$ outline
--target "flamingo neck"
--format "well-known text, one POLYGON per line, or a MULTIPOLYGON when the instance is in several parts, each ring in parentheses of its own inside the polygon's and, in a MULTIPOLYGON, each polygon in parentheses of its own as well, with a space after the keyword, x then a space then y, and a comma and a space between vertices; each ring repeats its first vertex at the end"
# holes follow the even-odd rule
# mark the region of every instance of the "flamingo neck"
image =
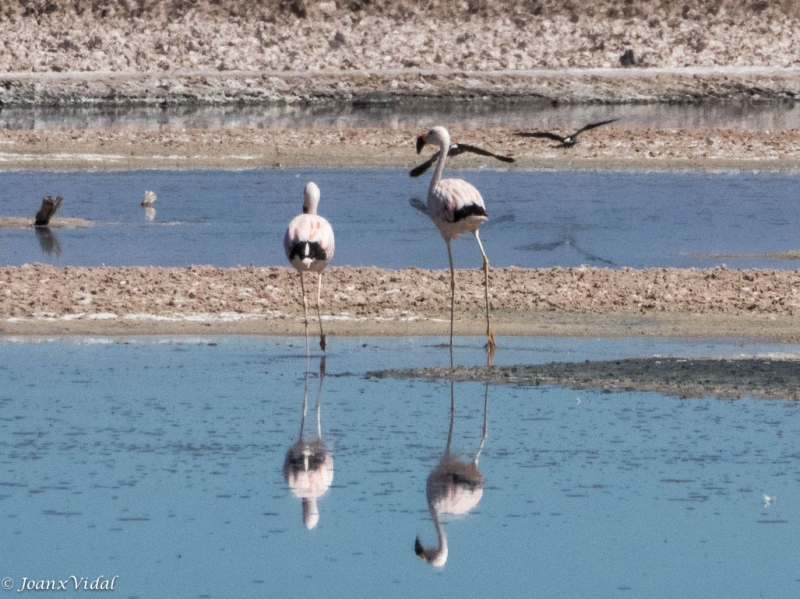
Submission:
POLYGON ((434 549, 428 550, 428 555, 431 565, 439 567, 444 566, 448 557, 448 546, 446 537, 443 526, 440 520, 439 513, 430 505, 430 512, 436 530, 438 541, 438 546, 434 549))
POLYGON ((441 147, 440 148, 439 156, 429 189, 429 195, 433 192, 434 188, 438 185, 441 179, 450 146, 450 141, 449 136, 445 136, 441 147))

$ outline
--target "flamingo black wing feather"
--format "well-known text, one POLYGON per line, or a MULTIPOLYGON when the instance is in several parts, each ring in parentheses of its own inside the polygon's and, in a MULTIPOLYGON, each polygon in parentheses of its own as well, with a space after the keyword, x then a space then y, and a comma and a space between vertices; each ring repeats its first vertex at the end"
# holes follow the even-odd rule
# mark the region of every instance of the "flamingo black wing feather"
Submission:
POLYGON ((415 178, 420 176, 426 172, 438 159, 439 155, 439 152, 437 152, 429 159, 423 163, 413 168, 409 173, 410 177, 415 178))
MULTIPOLYGON (((514 158, 497 154, 494 153, 475 146, 464 144, 457 144, 457 147, 463 152, 470 152, 479 155, 492 157, 504 162, 512 163, 516 160, 514 158)), ((454 155, 452 147, 448 155, 454 155)))
POLYGON ((518 132, 514 134, 521 137, 545 138, 564 143, 563 142, 565 138, 550 132, 544 132, 537 131, 533 132, 518 132))
POLYGON ((604 125, 605 125, 616 121, 620 119, 612 119, 603 121, 589 124, 580 129, 573 134, 573 136, 577 135, 582 132, 604 125))

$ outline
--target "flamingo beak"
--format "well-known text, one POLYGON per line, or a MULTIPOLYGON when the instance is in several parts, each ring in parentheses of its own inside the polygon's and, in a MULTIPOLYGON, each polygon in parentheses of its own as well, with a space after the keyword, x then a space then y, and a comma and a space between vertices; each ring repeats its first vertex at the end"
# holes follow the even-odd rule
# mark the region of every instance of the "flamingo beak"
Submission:
POLYGON ((418 537, 417 537, 415 541, 415 548, 414 546, 415 553, 421 560, 426 561, 426 557, 424 549, 418 537))
POLYGON ((417 138, 416 145, 416 150, 418 154, 420 153, 422 149, 426 144, 426 136, 422 135, 417 138))

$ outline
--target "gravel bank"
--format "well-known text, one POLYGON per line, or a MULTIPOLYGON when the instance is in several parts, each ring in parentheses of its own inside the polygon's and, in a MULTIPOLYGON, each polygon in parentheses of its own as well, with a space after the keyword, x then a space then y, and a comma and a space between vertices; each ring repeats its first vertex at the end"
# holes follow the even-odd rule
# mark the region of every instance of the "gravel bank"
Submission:
MULTIPOLYGON (((531 269, 505 268, 491 270, 490 290, 495 332, 499 335, 715 337, 746 337, 794 343, 800 341, 800 271, 776 270, 620 269, 580 268, 531 269)), ((0 268, 0 334, 59 334, 63 333, 156 334, 196 332, 274 334, 297 334, 303 331, 301 298, 297 273, 287 268, 245 268, 223 269, 195 266, 187 268, 59 268, 38 264, 0 268)), ((447 334, 449 318, 449 276, 446 271, 335 267, 324 274, 322 309, 330 333, 345 336, 447 334)), ((456 334, 477 336, 484 333, 482 273, 478 270, 458 271, 456 334)))
POLYGON ((271 0, 255 3, 238 0, 139 0, 16 2, 0 2, 0 38, 6 43, 0 61, 0 105, 72 105, 292 103, 402 101, 408 98, 507 101, 545 99, 566 102, 621 102, 694 101, 711 98, 757 101, 793 101, 800 92, 800 47, 795 38, 800 24, 800 3, 793 0, 777 3, 736 0, 690 0, 686 2, 609 0, 587 3, 557 1, 473 0, 463 1, 359 0, 349 1, 271 0))

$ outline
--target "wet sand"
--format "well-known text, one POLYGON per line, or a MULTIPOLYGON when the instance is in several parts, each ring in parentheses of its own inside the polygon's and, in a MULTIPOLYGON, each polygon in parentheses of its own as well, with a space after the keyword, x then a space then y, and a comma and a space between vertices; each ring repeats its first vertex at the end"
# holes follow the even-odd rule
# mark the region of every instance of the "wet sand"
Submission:
POLYGON ((367 376, 382 378, 452 379, 456 381, 485 381, 494 385, 503 384, 526 386, 549 385, 562 386, 577 390, 601 389, 605 392, 626 391, 650 392, 679 397, 683 399, 713 396, 722 399, 738 399, 745 398, 800 400, 800 355, 786 354, 766 357, 684 358, 657 357, 604 361, 509 366, 503 367, 459 366, 452 370, 448 368, 428 368, 369 372, 367 376))
MULTIPOLYGON (((292 129, 171 129, 152 131, 137 128, 64 130, 0 130, 0 170, 99 170, 223 168, 228 169, 318 166, 329 167, 392 167, 411 168, 429 156, 424 150, 422 158, 415 153, 415 140, 426 128, 408 124, 376 126, 304 126, 300 123, 292 129)), ((584 133, 578 146, 559 150, 551 140, 517 137, 518 128, 498 127, 465 128, 455 124, 449 127, 453 141, 477 145, 515 158, 516 162, 510 165, 489 159, 465 154, 450 160, 448 168, 571 169, 679 170, 800 170, 800 128, 771 131, 745 131, 733 128, 658 129, 623 121, 584 133)), ((534 125, 522 131, 537 130, 534 125)))

